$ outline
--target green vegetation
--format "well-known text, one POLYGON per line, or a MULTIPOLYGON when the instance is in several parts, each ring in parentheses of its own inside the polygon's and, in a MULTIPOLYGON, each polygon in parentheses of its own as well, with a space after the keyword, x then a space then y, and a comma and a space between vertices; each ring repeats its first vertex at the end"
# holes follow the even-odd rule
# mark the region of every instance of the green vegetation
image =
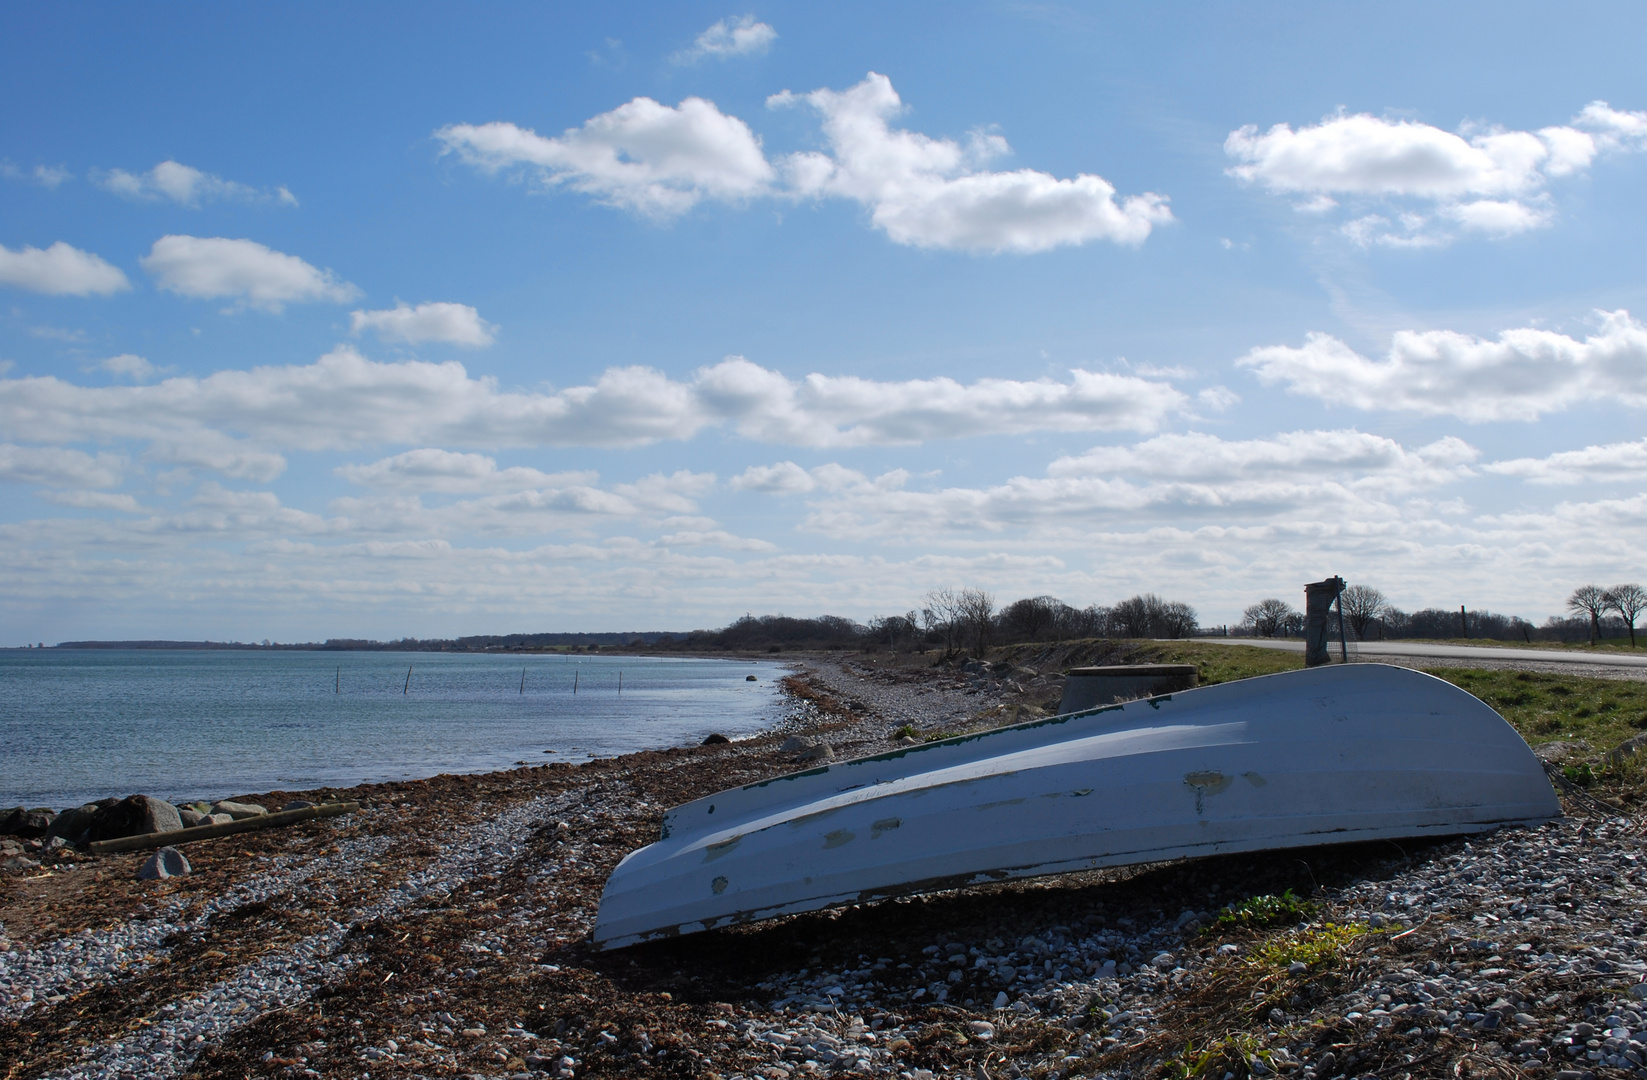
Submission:
POLYGON ((1647 729, 1647 682, 1575 677, 1529 672, 1451 668, 1438 668, 1429 672, 1479 697, 1506 718, 1533 745, 1554 741, 1585 741, 1600 754, 1647 729))
POLYGON ((1290 888, 1279 896, 1269 894, 1252 897, 1224 908, 1217 917, 1215 926, 1208 929, 1254 928, 1296 923, 1309 920, 1315 910, 1315 904, 1298 898, 1290 888))
POLYGON ((1172 663, 1197 665, 1199 684, 1208 685, 1304 668, 1302 652, 1224 644, 1202 640, 1164 642, 1140 642, 1135 655, 1124 662, 1133 663, 1172 663))
POLYGON ((1198 1048, 1192 1043, 1186 1044, 1184 1051, 1175 1059, 1164 1064, 1164 1074, 1174 1080, 1192 1080, 1203 1077, 1217 1078, 1228 1074, 1243 1077, 1251 1075, 1253 1059, 1261 1060, 1270 1076, 1278 1074, 1270 1052, 1255 1035, 1237 1031, 1198 1048))
POLYGON ((890 737, 895 740, 910 737, 916 737, 916 730, 913 725, 907 723, 898 727, 892 732, 890 737))
POLYGON ((1335 966, 1342 960, 1349 947, 1358 939, 1372 932, 1365 923, 1339 924, 1328 923, 1318 928, 1313 928, 1295 936, 1275 939, 1266 943, 1254 952, 1251 963, 1259 966, 1285 968, 1300 961, 1312 969, 1335 966))

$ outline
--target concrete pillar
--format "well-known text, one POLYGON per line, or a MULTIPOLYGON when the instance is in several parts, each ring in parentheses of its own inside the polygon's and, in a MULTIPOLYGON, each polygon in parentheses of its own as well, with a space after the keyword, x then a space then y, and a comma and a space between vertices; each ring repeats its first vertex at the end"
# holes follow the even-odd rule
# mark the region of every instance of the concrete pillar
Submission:
POLYGON ((1332 604, 1347 585, 1343 579, 1335 576, 1320 582, 1305 585, 1306 599, 1306 643, 1305 660, 1307 668, 1331 662, 1328 646, 1328 617, 1332 604))

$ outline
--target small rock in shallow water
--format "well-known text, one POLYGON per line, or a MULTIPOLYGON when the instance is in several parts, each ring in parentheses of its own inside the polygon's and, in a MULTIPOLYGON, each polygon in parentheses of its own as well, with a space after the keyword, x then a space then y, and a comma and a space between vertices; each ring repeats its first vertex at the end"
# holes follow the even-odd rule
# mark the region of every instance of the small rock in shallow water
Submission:
POLYGON ((717 745, 730 743, 730 739, 725 735, 717 733, 712 733, 704 739, 701 745, 717 745))
POLYGON ((184 854, 175 847, 161 847, 141 867, 138 874, 139 880, 157 880, 190 874, 192 869, 184 854))

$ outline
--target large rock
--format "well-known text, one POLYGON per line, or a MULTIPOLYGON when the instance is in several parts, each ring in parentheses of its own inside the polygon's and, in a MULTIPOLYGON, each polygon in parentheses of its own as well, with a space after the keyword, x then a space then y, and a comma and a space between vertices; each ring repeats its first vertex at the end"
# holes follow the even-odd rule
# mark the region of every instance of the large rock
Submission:
POLYGON ((61 836, 72 844, 80 845, 88 842, 90 830, 103 809, 117 804, 120 800, 109 798, 64 811, 56 817, 48 828, 42 839, 48 841, 55 836, 61 836))
POLYGON ((42 838, 56 816, 49 808, 26 809, 20 806, 5 813, 0 819, 0 835, 10 835, 31 839, 42 838))
POLYGON ((100 811, 91 826, 88 835, 89 841, 93 842, 153 833, 179 831, 183 826, 178 809, 164 800, 138 794, 127 797, 100 811))
POLYGON ((211 810, 213 815, 228 813, 235 821, 244 818, 266 815, 268 811, 262 805, 241 803, 227 800, 222 800, 213 804, 211 810))
POLYGON ((167 846, 159 849, 143 864, 138 873, 139 880, 157 880, 186 875, 193 871, 184 854, 176 848, 167 846))
POLYGON ((1647 747, 1647 734, 1635 736, 1625 741, 1608 753, 1608 761, 1615 763, 1621 763, 1627 758, 1632 757, 1647 747))

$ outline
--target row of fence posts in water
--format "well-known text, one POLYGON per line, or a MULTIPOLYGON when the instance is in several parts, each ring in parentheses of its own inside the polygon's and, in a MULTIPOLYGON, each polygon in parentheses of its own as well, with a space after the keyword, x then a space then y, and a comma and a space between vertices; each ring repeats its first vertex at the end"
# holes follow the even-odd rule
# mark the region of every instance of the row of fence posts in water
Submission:
MULTIPOLYGON (((403 688, 403 696, 409 695, 409 687, 414 665, 409 665, 403 688)), ((339 695, 341 691, 341 666, 338 664, 336 671, 334 693, 339 695)), ((618 669, 617 696, 621 697, 623 686, 623 671, 618 669)), ((571 691, 574 695, 578 693, 580 672, 575 669, 573 686, 571 691)), ((519 693, 523 696, 527 669, 523 666, 519 689, 519 693)))

